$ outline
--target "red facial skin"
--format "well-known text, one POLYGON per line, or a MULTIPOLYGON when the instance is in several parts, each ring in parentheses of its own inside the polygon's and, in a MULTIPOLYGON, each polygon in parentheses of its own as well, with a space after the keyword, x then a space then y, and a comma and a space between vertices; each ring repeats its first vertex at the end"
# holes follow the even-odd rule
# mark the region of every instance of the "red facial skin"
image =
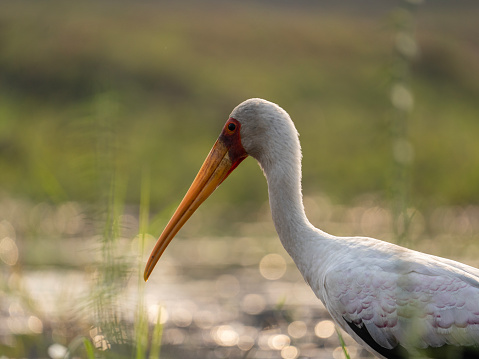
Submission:
POLYGON ((232 165, 227 175, 223 180, 227 178, 229 175, 248 155, 242 146, 240 132, 241 124, 237 120, 233 118, 229 118, 224 127, 218 139, 218 140, 224 142, 225 146, 229 148, 228 153, 229 157, 232 162, 232 165), (230 130, 229 127, 230 124, 234 124, 235 126, 234 130, 230 130))

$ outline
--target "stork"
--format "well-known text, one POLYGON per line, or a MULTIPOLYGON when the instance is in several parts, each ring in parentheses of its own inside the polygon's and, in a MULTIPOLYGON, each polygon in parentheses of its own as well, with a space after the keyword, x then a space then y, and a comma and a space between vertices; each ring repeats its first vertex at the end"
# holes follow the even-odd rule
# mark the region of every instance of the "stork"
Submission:
POLYGON ((308 221, 303 207, 301 184, 301 150, 297 131, 288 113, 276 104, 262 99, 248 99, 234 108, 222 131, 182 201, 159 238, 150 256, 144 272, 144 279, 147 280, 160 257, 177 232, 201 204, 248 155, 257 160, 266 177, 273 222, 283 246, 292 258, 305 280, 327 309, 335 322, 361 345, 379 358, 402 358, 423 356, 438 358, 479 358, 479 269, 451 260, 419 252, 376 239, 364 237, 337 237, 316 228, 308 221))

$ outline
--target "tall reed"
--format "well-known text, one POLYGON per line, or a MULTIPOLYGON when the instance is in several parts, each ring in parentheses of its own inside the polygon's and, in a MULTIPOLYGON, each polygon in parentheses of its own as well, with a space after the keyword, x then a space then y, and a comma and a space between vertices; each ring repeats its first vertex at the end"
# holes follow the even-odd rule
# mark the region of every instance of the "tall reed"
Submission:
POLYGON ((411 65, 417 54, 418 48, 415 36, 415 12, 420 1, 408 0, 403 0, 393 13, 393 21, 395 30, 394 51, 391 67, 391 79, 390 98, 393 109, 390 126, 392 154, 391 205, 393 217, 393 230, 397 243, 407 246, 412 215, 409 210, 411 206, 410 192, 411 184, 412 166, 414 159, 414 148, 410 141, 408 132, 411 115, 414 105, 414 97, 412 89, 412 78, 411 65))

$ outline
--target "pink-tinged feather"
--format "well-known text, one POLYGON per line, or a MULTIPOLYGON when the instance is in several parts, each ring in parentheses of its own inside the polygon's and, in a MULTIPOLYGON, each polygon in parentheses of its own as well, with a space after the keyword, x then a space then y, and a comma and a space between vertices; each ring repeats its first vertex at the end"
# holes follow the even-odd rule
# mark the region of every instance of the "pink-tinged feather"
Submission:
POLYGON ((444 328, 442 329, 450 328, 454 323, 455 322, 452 309, 448 309, 448 310, 441 311, 435 315, 435 319, 439 328, 444 328))
POLYGON ((454 312, 454 318, 456 327, 461 328, 466 328, 468 324, 468 314, 466 310, 456 308, 454 312))

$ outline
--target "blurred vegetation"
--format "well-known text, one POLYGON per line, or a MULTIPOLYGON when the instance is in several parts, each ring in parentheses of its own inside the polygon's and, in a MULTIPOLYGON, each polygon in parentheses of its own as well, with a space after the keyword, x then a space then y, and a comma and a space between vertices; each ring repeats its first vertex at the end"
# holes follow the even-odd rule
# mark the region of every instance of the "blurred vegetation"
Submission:
MULTIPOLYGON (((392 224, 401 215, 411 218, 409 234, 414 248, 444 256, 476 260, 479 192, 479 49, 478 5, 472 2, 429 1, 418 7, 412 32, 418 53, 407 60, 407 72, 402 73, 397 60, 398 33, 405 14, 395 1, 368 0, 363 2, 301 1, 292 5, 285 1, 63 2, 3 1, 0 6, 0 259, 4 262, 0 292, 0 317, 6 318, 0 341, 0 352, 11 357, 43 357, 57 343, 79 357, 159 357, 163 325, 167 323, 161 354, 173 357, 211 354, 211 347, 197 344, 178 345, 178 337, 193 337, 194 329, 160 321, 161 305, 147 296, 141 276, 145 248, 150 246, 190 184, 234 106, 249 97, 261 97, 276 102, 290 113, 301 135, 303 150, 303 181, 307 209, 313 223, 336 235, 370 235, 393 241, 392 224), (405 76, 413 101, 404 118, 408 124, 394 135, 398 119, 391 88, 405 76), (394 141, 399 138, 409 142, 408 183, 398 175, 394 141), (404 203, 396 214, 388 205, 396 186, 409 186, 397 195, 404 203), (53 307, 42 308, 37 292, 53 307), (451 236, 457 240, 453 249, 450 245, 451 236), (156 307, 156 317, 149 312, 156 307)), ((266 183, 254 160, 245 161, 202 208, 183 230, 184 237, 209 237, 170 248, 175 264, 164 262, 167 273, 179 283, 204 279, 203 286, 215 281, 219 272, 248 279, 243 296, 254 281, 263 282, 256 265, 266 253, 282 253, 264 203, 267 199, 266 183), (228 247, 214 237, 232 235, 228 247), (209 257, 201 247, 216 248, 209 257)), ((265 312, 280 313, 269 303, 258 316, 257 342, 263 333, 265 312)), ((311 327, 323 314, 304 312, 296 317, 311 327)), ((319 348, 325 343, 310 337, 304 339, 319 348)), ((279 316, 284 331, 289 309, 279 316)), ((223 324, 221 315, 214 324, 223 324)))
MULTIPOLYGON (((3 2, 0 20, 0 187, 5 192, 40 200, 93 202, 102 194, 104 188, 98 188, 98 152, 111 151, 108 163, 102 163, 102 172, 108 166, 127 181, 126 202, 139 203, 140 171, 149 166, 152 177, 151 208, 156 211, 178 200, 191 181, 233 107, 247 97, 261 97, 277 102, 290 113, 301 135, 304 155, 304 187, 307 192, 325 192, 336 201, 349 203, 362 193, 375 192, 385 196, 391 183, 391 155, 389 129, 392 112, 389 97, 395 14, 384 6, 372 11, 357 8, 321 11, 321 5, 273 6, 267 3, 205 2, 180 2, 175 4, 159 2, 79 3, 49 2, 3 2)), ((439 4, 424 4, 417 15, 417 37, 420 53, 412 65, 414 101, 409 130, 414 149, 412 196, 416 205, 461 204, 479 201, 479 143, 476 138, 479 131, 479 79, 477 7, 439 4)), ((216 195, 216 201, 240 204, 262 203, 266 198, 264 179, 253 161, 248 161, 216 195)))

